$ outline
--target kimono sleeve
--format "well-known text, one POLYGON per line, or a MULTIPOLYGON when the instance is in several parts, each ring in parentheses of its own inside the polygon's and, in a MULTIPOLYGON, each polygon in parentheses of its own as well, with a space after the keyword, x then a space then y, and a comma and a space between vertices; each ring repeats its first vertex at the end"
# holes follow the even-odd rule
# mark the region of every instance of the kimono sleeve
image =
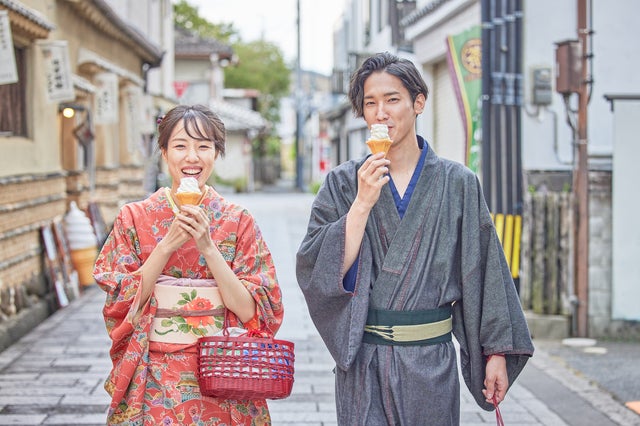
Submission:
POLYGON ((239 219, 238 238, 235 257, 232 263, 232 267, 236 275, 240 279, 251 294, 256 304, 256 317, 244 326, 251 328, 260 328, 265 325, 274 336, 281 325, 284 314, 281 291, 277 278, 274 264, 271 253, 254 218, 245 210, 239 219))
POLYGON ((361 246, 356 284, 353 292, 345 291, 343 284, 342 270, 344 259, 346 217, 350 204, 348 200, 352 189, 342 183, 348 178, 332 172, 327 178, 314 201, 306 235, 299 248, 296 258, 296 270, 298 283, 304 295, 312 320, 338 367, 346 371, 353 361, 361 345, 368 308, 371 264, 370 246, 365 237, 361 246))
POLYGON ((461 366, 464 379, 478 405, 487 410, 493 409, 492 405, 486 402, 483 393, 486 361, 484 356, 501 352, 506 355, 508 379, 510 387, 524 367, 528 359, 533 353, 533 346, 522 308, 506 260, 477 178, 465 186, 465 202, 461 231, 462 251, 461 255, 462 273, 462 301, 454 305, 454 332, 460 344, 461 366))
POLYGON ((97 258, 93 273, 96 282, 107 294, 103 313, 107 330, 113 342, 112 352, 116 352, 125 347, 134 330, 132 323, 127 318, 139 287, 142 279, 139 269, 142 263, 140 259, 140 246, 137 231, 134 224, 133 218, 126 205, 120 212, 114 222, 113 228, 105 242, 97 258))
MULTIPOLYGON (((141 265, 140 254, 140 244, 132 213, 128 206, 124 206, 115 221, 113 227, 98 256, 94 269, 94 277, 97 283, 107 294, 103 312, 107 331, 112 341, 110 353, 113 363, 113 368, 105 384, 105 388, 112 397, 110 412, 115 412, 121 402, 125 400, 129 388, 132 382, 144 383, 148 345, 147 336, 155 310, 153 299, 146 303, 138 321, 134 324, 128 319, 142 278, 139 269, 141 265)), ((136 400, 139 407, 144 396, 143 392, 134 392, 127 401, 136 400)))

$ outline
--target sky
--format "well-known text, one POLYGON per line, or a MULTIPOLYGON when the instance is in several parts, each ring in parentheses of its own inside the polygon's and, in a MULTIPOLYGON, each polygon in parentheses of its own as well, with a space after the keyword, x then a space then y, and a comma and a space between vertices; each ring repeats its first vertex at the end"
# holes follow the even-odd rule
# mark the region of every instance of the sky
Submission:
POLYGON ((243 41, 248 42, 264 38, 280 47, 287 62, 294 63, 297 52, 297 1, 300 1, 301 29, 301 69, 315 71, 327 75, 331 75, 333 58, 333 29, 344 8, 345 0, 187 0, 189 4, 197 7, 200 16, 215 24, 230 21, 240 33, 243 41))

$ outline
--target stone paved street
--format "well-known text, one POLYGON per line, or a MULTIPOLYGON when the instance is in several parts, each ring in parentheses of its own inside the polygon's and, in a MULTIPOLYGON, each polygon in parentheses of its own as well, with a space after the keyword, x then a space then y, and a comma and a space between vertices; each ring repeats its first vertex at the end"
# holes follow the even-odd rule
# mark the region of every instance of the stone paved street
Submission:
MULTIPOLYGON (((0 425, 104 425, 108 401, 103 382, 110 368, 109 343, 101 316, 104 295, 95 285, 88 288, 81 297, 57 312, 30 333, 0 354, 0 425)), ((296 425, 323 426, 336 425, 332 369, 334 365, 308 316, 306 305, 295 279, 295 254, 306 228, 312 195, 280 192, 243 195, 230 194, 226 196, 247 207, 257 219, 273 254, 283 292, 286 313, 283 325, 277 337, 294 341, 296 345, 296 371, 294 389, 290 398, 269 402, 274 425, 292 426, 296 425)), ((543 350, 539 350, 526 368, 521 378, 513 387, 501 408, 505 423, 510 426, 617 425, 640 425, 640 418, 591 381, 569 370, 543 350)), ((481 411, 462 386, 462 426, 475 426, 495 424, 495 413, 481 411)))

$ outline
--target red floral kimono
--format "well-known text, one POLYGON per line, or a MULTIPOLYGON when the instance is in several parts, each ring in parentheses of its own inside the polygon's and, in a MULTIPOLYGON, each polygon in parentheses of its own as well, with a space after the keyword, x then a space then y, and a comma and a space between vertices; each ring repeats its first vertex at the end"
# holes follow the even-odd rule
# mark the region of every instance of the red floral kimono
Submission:
MULTIPOLYGON (((96 282, 107 294, 103 312, 107 330, 112 340, 111 357, 114 365, 104 387, 112 398, 107 421, 109 425, 270 425, 268 408, 265 400, 224 400, 205 397, 200 394, 196 376, 197 364, 195 344, 181 344, 150 341, 149 334, 157 309, 157 300, 154 296, 142 307, 133 306, 141 280, 139 270, 159 241, 165 236, 174 217, 174 205, 166 188, 162 188, 145 200, 124 205, 114 223, 114 226, 97 259, 94 271, 96 282)), ((201 203, 211 219, 210 231, 213 240, 230 266, 252 295, 256 303, 256 316, 244 325, 230 312, 228 325, 249 328, 267 327, 273 334, 279 329, 283 316, 281 295, 271 255, 254 220, 247 210, 226 201, 213 188, 207 187, 207 192, 201 203)), ((161 274, 171 277, 202 280, 214 278, 192 239, 173 254, 161 274)), ((201 322, 189 326, 207 325, 212 322, 203 317, 191 317, 201 322)))

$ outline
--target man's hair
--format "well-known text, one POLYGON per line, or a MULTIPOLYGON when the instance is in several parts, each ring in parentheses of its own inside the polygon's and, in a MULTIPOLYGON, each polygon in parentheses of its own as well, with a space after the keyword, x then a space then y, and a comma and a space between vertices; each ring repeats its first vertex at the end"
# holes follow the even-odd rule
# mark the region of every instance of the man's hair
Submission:
POLYGON ((400 79, 403 85, 408 91, 413 102, 421 92, 427 100, 428 94, 428 88, 420 73, 412 62, 406 59, 398 57, 388 52, 382 52, 374 55, 366 59, 360 67, 351 76, 348 96, 352 105, 352 109, 356 117, 363 117, 364 89, 364 85, 367 78, 375 72, 386 72, 400 79))

